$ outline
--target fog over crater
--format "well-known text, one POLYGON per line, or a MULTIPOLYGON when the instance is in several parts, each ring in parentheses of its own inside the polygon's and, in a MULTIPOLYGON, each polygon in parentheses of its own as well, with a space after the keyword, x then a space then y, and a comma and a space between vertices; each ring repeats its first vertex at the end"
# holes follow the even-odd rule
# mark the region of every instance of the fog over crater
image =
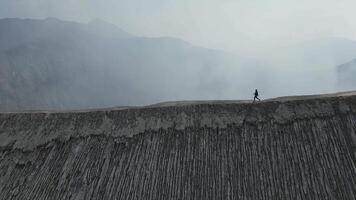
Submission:
POLYGON ((244 99, 251 98, 254 88, 258 88, 262 98, 289 95, 325 93, 347 90, 353 90, 354 81, 344 76, 354 71, 354 67, 339 67, 356 58, 356 22, 353 10, 354 2, 345 0, 337 3, 333 1, 285 1, 275 0, 267 2, 258 0, 248 1, 168 1, 107 1, 103 2, 85 1, 15 1, 5 0, 0 3, 0 103, 0 110, 43 109, 76 109, 149 104, 162 101, 216 99, 244 99))

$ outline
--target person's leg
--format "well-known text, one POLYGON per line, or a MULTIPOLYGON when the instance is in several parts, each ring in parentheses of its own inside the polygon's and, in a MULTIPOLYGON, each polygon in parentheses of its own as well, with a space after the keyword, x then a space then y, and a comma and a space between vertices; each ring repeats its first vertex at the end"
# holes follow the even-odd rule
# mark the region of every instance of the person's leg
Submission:
POLYGON ((256 99, 256 95, 253 100, 253 104, 254 103, 256 99))

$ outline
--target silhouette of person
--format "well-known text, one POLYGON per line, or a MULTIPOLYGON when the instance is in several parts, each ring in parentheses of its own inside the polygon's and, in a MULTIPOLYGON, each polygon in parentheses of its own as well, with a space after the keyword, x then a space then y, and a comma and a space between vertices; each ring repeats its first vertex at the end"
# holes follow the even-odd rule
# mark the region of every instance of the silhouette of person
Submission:
POLYGON ((254 94, 254 98, 253 102, 257 101, 256 100, 257 98, 259 102, 260 100, 258 96, 259 96, 258 90, 256 88, 254 94))

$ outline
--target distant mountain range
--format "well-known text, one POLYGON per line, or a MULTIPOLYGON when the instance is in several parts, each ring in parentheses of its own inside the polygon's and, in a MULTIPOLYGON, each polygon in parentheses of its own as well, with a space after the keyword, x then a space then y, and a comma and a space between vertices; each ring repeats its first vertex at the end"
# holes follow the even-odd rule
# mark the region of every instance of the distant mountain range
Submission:
POLYGON ((337 73, 336 66, 356 58, 356 41, 339 38, 329 38, 311 41, 301 44, 278 49, 269 52, 257 59, 246 58, 222 51, 195 46, 178 38, 162 37, 158 38, 138 37, 102 20, 95 20, 87 24, 59 20, 54 18, 41 20, 27 19, 0 19, 0 111, 29 110, 54 110, 82 109, 117 106, 140 105, 175 100, 224 99, 249 98, 255 88, 260 89, 264 98, 279 95, 287 95, 330 92, 336 88, 337 73))
POLYGON ((171 38, 153 38, 137 37, 126 32, 111 24, 98 20, 85 24, 63 21, 51 18, 45 20, 0 19, 0 110, 55 109, 76 109, 145 104, 168 100, 187 99, 193 99, 226 98, 232 91, 238 93, 239 89, 244 87, 240 71, 248 68, 252 72, 260 67, 257 61, 240 57, 220 51, 197 47, 179 39, 171 38), (230 74, 225 71, 236 72, 230 74), (240 80, 242 84, 235 84, 240 80))

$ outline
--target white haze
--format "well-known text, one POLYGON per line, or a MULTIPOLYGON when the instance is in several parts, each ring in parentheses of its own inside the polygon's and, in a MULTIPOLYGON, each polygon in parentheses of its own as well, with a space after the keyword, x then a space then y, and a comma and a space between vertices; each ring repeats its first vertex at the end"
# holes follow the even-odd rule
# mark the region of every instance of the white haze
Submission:
POLYGON ((252 52, 263 50, 270 47, 282 46, 299 42, 305 40, 328 37, 345 37, 356 40, 356 13, 354 9, 356 5, 356 1, 352 0, 272 0, 268 1, 264 0, 155 0, 105 0, 101 1, 93 0, 0 0, 0 18, 10 17, 33 18, 42 18, 51 17, 82 22, 87 22, 95 18, 99 18, 112 23, 136 35, 153 36, 165 36, 178 37, 198 45, 213 48, 218 48, 231 51, 252 52))
MULTIPOLYGON (((256 59, 265 63, 270 74, 251 74, 245 79, 263 79, 264 75, 269 76, 264 85, 250 85, 251 91, 256 87, 269 88, 265 96, 285 95, 332 92, 337 90, 336 81, 335 67, 356 57, 356 52, 351 40, 356 40, 356 0, 350 0, 244 0, 125 0, 61 0, 0 0, 0 18, 14 17, 25 18, 41 18, 54 17, 62 19, 86 23, 95 18, 99 18, 114 24, 128 32, 138 36, 155 37, 167 36, 180 38, 195 45, 232 52, 238 55, 256 59), (305 51, 310 51, 308 55, 305 55, 305 51)), ((247 97, 251 94, 231 94, 229 98, 242 97, 247 97)), ((226 74, 238 72, 236 70, 225 71, 226 74)), ((266 71, 265 67, 261 72, 266 71)))

